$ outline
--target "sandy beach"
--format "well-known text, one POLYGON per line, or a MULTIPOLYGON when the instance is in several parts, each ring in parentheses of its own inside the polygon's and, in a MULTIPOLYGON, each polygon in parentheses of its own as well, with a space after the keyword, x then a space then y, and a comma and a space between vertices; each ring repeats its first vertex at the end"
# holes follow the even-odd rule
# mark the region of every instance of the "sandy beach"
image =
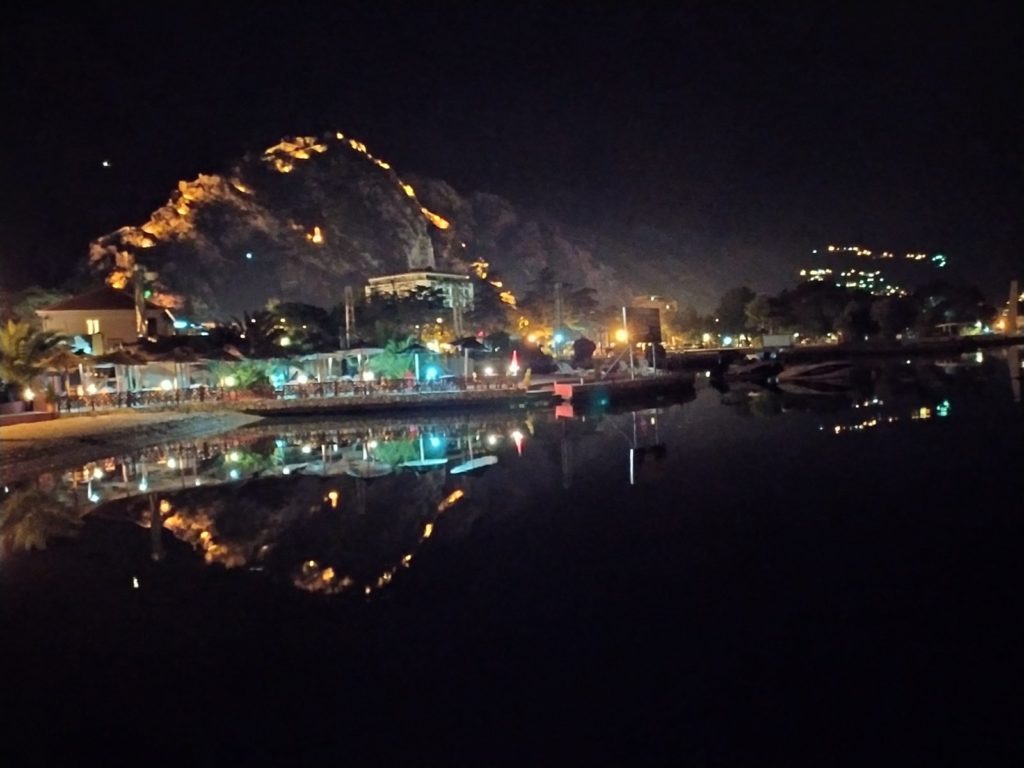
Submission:
POLYGON ((52 469, 61 468, 114 454, 140 449, 163 441, 190 438, 219 433, 258 421, 261 417, 230 410, 126 410, 70 415, 51 421, 0 427, 0 480, 10 481, 52 469))

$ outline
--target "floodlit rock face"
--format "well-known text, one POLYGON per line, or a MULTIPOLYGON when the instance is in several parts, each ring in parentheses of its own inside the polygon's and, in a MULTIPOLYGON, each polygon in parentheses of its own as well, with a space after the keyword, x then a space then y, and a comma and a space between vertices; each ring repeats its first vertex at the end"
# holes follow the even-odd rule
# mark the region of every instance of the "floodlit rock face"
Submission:
POLYGON ((429 230, 449 225, 441 215, 426 210, 414 195, 407 194, 401 180, 387 163, 370 155, 363 144, 335 134, 328 137, 298 137, 286 139, 261 154, 246 156, 226 175, 201 175, 193 181, 182 181, 166 203, 139 226, 124 227, 91 243, 89 266, 115 285, 126 285, 137 273, 156 302, 204 316, 221 317, 261 306, 270 298, 328 305, 339 303, 345 285, 362 286, 368 276, 437 266, 429 230))
POLYGON ((666 264, 680 263, 671 248, 656 248, 565 225, 541 212, 529 212, 498 196, 481 192, 461 194, 444 181, 401 176, 384 160, 373 155, 363 143, 339 132, 322 136, 288 137, 263 152, 246 156, 227 172, 180 182, 166 203, 140 225, 123 227, 92 242, 88 259, 91 270, 119 287, 136 280, 155 303, 180 310, 194 319, 222 319, 264 306, 270 298, 329 306, 340 303, 346 285, 360 292, 368 277, 424 268, 465 273, 486 271, 501 280, 512 296, 525 292, 543 267, 551 267, 557 280, 596 289, 600 301, 613 305, 641 292, 666 292, 666 279, 684 286, 687 276, 666 276, 666 264))

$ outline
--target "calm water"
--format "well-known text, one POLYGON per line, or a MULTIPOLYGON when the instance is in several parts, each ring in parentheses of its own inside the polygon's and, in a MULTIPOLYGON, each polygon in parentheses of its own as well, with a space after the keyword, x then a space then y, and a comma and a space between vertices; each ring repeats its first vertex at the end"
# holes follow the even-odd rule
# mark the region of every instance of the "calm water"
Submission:
POLYGON ((723 392, 702 381, 693 399, 630 412, 509 412, 419 419, 262 424, 203 441, 158 446, 139 455, 110 457, 8 490, 4 504, 64 504, 90 511, 78 538, 0 560, 0 644, 6 664, 2 729, 9 755, 117 755, 130 762, 154 760, 437 764, 754 763, 1019 765, 1024 758, 1021 629, 1024 408, 1007 375, 1021 364, 1000 354, 938 361, 890 361, 856 371, 850 385, 825 394, 740 387, 723 392), (155 508, 164 527, 148 527, 155 508))

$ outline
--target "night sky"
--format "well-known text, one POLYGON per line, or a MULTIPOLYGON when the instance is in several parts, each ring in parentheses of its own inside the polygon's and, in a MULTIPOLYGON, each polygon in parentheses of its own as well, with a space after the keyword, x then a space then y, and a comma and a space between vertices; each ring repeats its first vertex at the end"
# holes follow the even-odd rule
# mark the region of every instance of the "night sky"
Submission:
POLYGON ((277 11, 183 10, 176 4, 74 17, 40 10, 8 12, 0 36, 4 112, 0 228, 0 288, 57 281, 86 255, 89 240, 125 224, 137 224, 166 199, 178 179, 224 169, 242 153, 271 145, 279 136, 339 129, 357 137, 401 171, 444 178, 461 191, 488 190, 578 224, 612 228, 655 227, 674 237, 751 248, 778 262, 787 283, 793 266, 826 242, 855 242, 880 250, 944 252, 963 274, 1000 299, 1009 276, 1022 276, 1022 13, 1020 4, 966 5, 952 12, 925 4, 851 11, 772 3, 746 9, 689 5, 604 10, 587 4, 419 5, 338 3, 321 10, 302 4, 279 6, 277 11))

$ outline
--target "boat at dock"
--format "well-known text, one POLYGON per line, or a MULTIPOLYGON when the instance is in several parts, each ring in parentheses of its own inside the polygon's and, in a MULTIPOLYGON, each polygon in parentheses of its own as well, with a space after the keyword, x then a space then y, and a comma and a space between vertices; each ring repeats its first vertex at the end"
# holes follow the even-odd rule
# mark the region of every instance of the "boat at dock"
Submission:
POLYGON ((812 381, 823 382, 841 382, 849 379, 853 368, 851 361, 839 360, 786 366, 776 376, 777 383, 795 382, 799 383, 812 381))

